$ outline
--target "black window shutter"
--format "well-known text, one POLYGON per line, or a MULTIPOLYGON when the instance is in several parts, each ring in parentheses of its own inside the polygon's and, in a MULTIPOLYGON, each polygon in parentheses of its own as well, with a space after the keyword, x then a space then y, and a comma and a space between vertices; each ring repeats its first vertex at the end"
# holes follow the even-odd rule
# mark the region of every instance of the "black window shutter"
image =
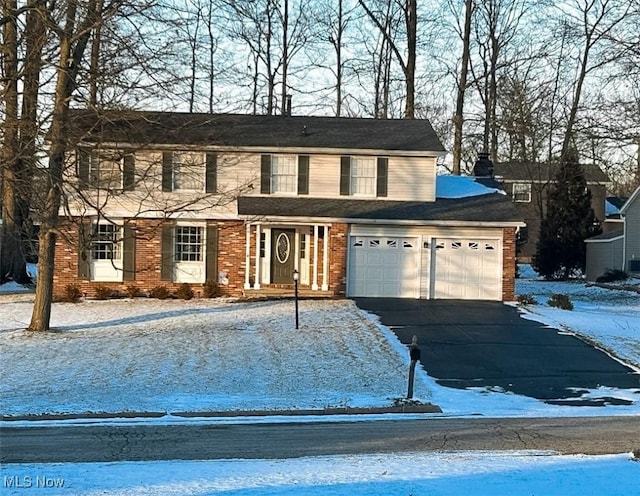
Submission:
POLYGON ((341 156, 340 183, 340 195, 350 195, 350 182, 351 170, 350 164, 351 160, 349 156, 341 156))
POLYGON ((173 179, 173 152, 163 152, 162 157, 162 191, 172 191, 173 179))
POLYGON ((77 151, 76 160, 77 158, 77 167, 78 185, 80 189, 86 189, 89 185, 89 169, 90 153, 87 149, 79 148, 77 151))
POLYGON ((271 155, 261 155, 261 183, 260 190, 261 194, 271 194, 271 155))
POLYGON ((91 247, 91 226, 90 222, 84 222, 79 226, 78 247, 78 272, 77 277, 81 280, 90 280, 90 271, 89 262, 91 247))
POLYGON ((207 281, 218 282, 218 227, 214 225, 207 226, 206 237, 206 269, 205 280, 207 281))
POLYGON ((300 155, 298 158, 298 191, 297 191, 299 195, 309 195, 309 156, 304 155, 300 155))
POLYGON ((162 243, 161 250, 162 254, 161 263, 161 280, 166 281, 171 281, 173 277, 173 226, 162 226, 162 243))
POLYGON ((377 182, 376 197, 386 197, 388 189, 388 158, 384 157, 379 157, 377 160, 377 182))
POLYGON ((135 272, 136 268, 135 259, 136 231, 133 226, 124 224, 123 233, 123 281, 131 281, 135 280, 135 272))
POLYGON ((205 189, 206 193, 217 193, 217 154, 213 153, 206 153, 206 184, 205 189))
POLYGON ((126 191, 130 191, 134 190, 135 178, 135 158, 134 154, 129 154, 124 156, 123 165, 123 189, 126 191))

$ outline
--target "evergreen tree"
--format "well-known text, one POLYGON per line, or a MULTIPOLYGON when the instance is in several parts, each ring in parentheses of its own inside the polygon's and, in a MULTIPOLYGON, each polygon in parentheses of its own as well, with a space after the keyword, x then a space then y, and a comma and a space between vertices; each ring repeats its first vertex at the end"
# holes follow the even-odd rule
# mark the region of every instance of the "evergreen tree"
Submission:
POLYGON ((573 154, 562 161, 547 196, 545 212, 541 222, 540 233, 533 265, 539 274, 548 279, 568 279, 575 271, 584 271, 586 263, 586 248, 584 240, 601 232, 591 205, 591 193, 587 187, 584 171, 573 154))

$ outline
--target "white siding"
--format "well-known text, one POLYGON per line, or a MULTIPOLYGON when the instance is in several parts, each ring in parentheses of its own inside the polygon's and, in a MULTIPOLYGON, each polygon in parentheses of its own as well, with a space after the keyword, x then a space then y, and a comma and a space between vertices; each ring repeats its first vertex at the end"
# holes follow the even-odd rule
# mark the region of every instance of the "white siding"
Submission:
POLYGON ((394 157, 390 157, 388 171, 388 199, 395 200, 418 201, 435 201, 435 188, 436 162, 435 158, 394 157))
POLYGON ((340 156, 334 155, 311 155, 309 162, 309 197, 340 197, 340 156))

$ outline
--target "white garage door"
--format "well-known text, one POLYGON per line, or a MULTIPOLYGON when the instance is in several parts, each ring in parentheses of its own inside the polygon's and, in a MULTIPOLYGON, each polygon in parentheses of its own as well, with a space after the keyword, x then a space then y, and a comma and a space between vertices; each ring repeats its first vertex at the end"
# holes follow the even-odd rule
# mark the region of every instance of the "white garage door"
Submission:
POLYGON ((348 295, 353 296, 418 298, 419 292, 418 239, 409 237, 351 236, 350 241, 348 295))
POLYGON ((434 265, 433 296, 438 299, 462 299, 501 300, 502 292, 502 258, 499 240, 467 239, 436 239, 433 247, 434 265))

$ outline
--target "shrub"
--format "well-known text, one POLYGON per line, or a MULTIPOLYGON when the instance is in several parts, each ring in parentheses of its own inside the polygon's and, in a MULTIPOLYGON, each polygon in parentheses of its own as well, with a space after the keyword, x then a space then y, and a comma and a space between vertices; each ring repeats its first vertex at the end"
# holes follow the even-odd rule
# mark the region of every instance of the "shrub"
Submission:
POLYGON ((605 283, 625 280, 628 279, 628 274, 622 270, 616 269, 607 269, 603 275, 599 276, 596 280, 597 283, 605 283))
POLYGON ((67 285, 64 290, 64 293, 57 300, 63 302, 78 303, 83 296, 83 294, 79 287, 75 285, 67 285))
POLYGON ((106 300, 112 298, 114 295, 114 291, 110 288, 106 286, 97 286, 95 289, 95 295, 96 299, 101 300, 106 300))
POLYGON ((549 306, 560 308, 566 310, 573 310, 573 304, 568 296, 564 294, 553 294, 549 300, 548 303, 549 306))
POLYGON ((521 294, 523 295, 518 295, 517 298, 518 302, 522 305, 535 305, 538 303, 536 299, 533 295, 529 294, 521 294))
POLYGON ((141 296, 142 293, 139 287, 131 285, 130 285, 126 287, 126 293, 129 298, 135 298, 141 296))
POLYGON ((218 283, 214 281, 209 280, 204 283, 203 288, 203 293, 204 297, 209 298, 213 298, 221 296, 221 291, 218 283))
POLYGON ((170 298, 171 294, 169 290, 166 286, 162 285, 163 286, 156 286, 150 290, 150 296, 153 298, 160 299, 162 300, 170 298))
POLYGON ((188 283, 183 283, 181 285, 176 292, 176 296, 181 299, 185 300, 189 300, 193 298, 194 296, 194 292, 190 284, 188 283))

